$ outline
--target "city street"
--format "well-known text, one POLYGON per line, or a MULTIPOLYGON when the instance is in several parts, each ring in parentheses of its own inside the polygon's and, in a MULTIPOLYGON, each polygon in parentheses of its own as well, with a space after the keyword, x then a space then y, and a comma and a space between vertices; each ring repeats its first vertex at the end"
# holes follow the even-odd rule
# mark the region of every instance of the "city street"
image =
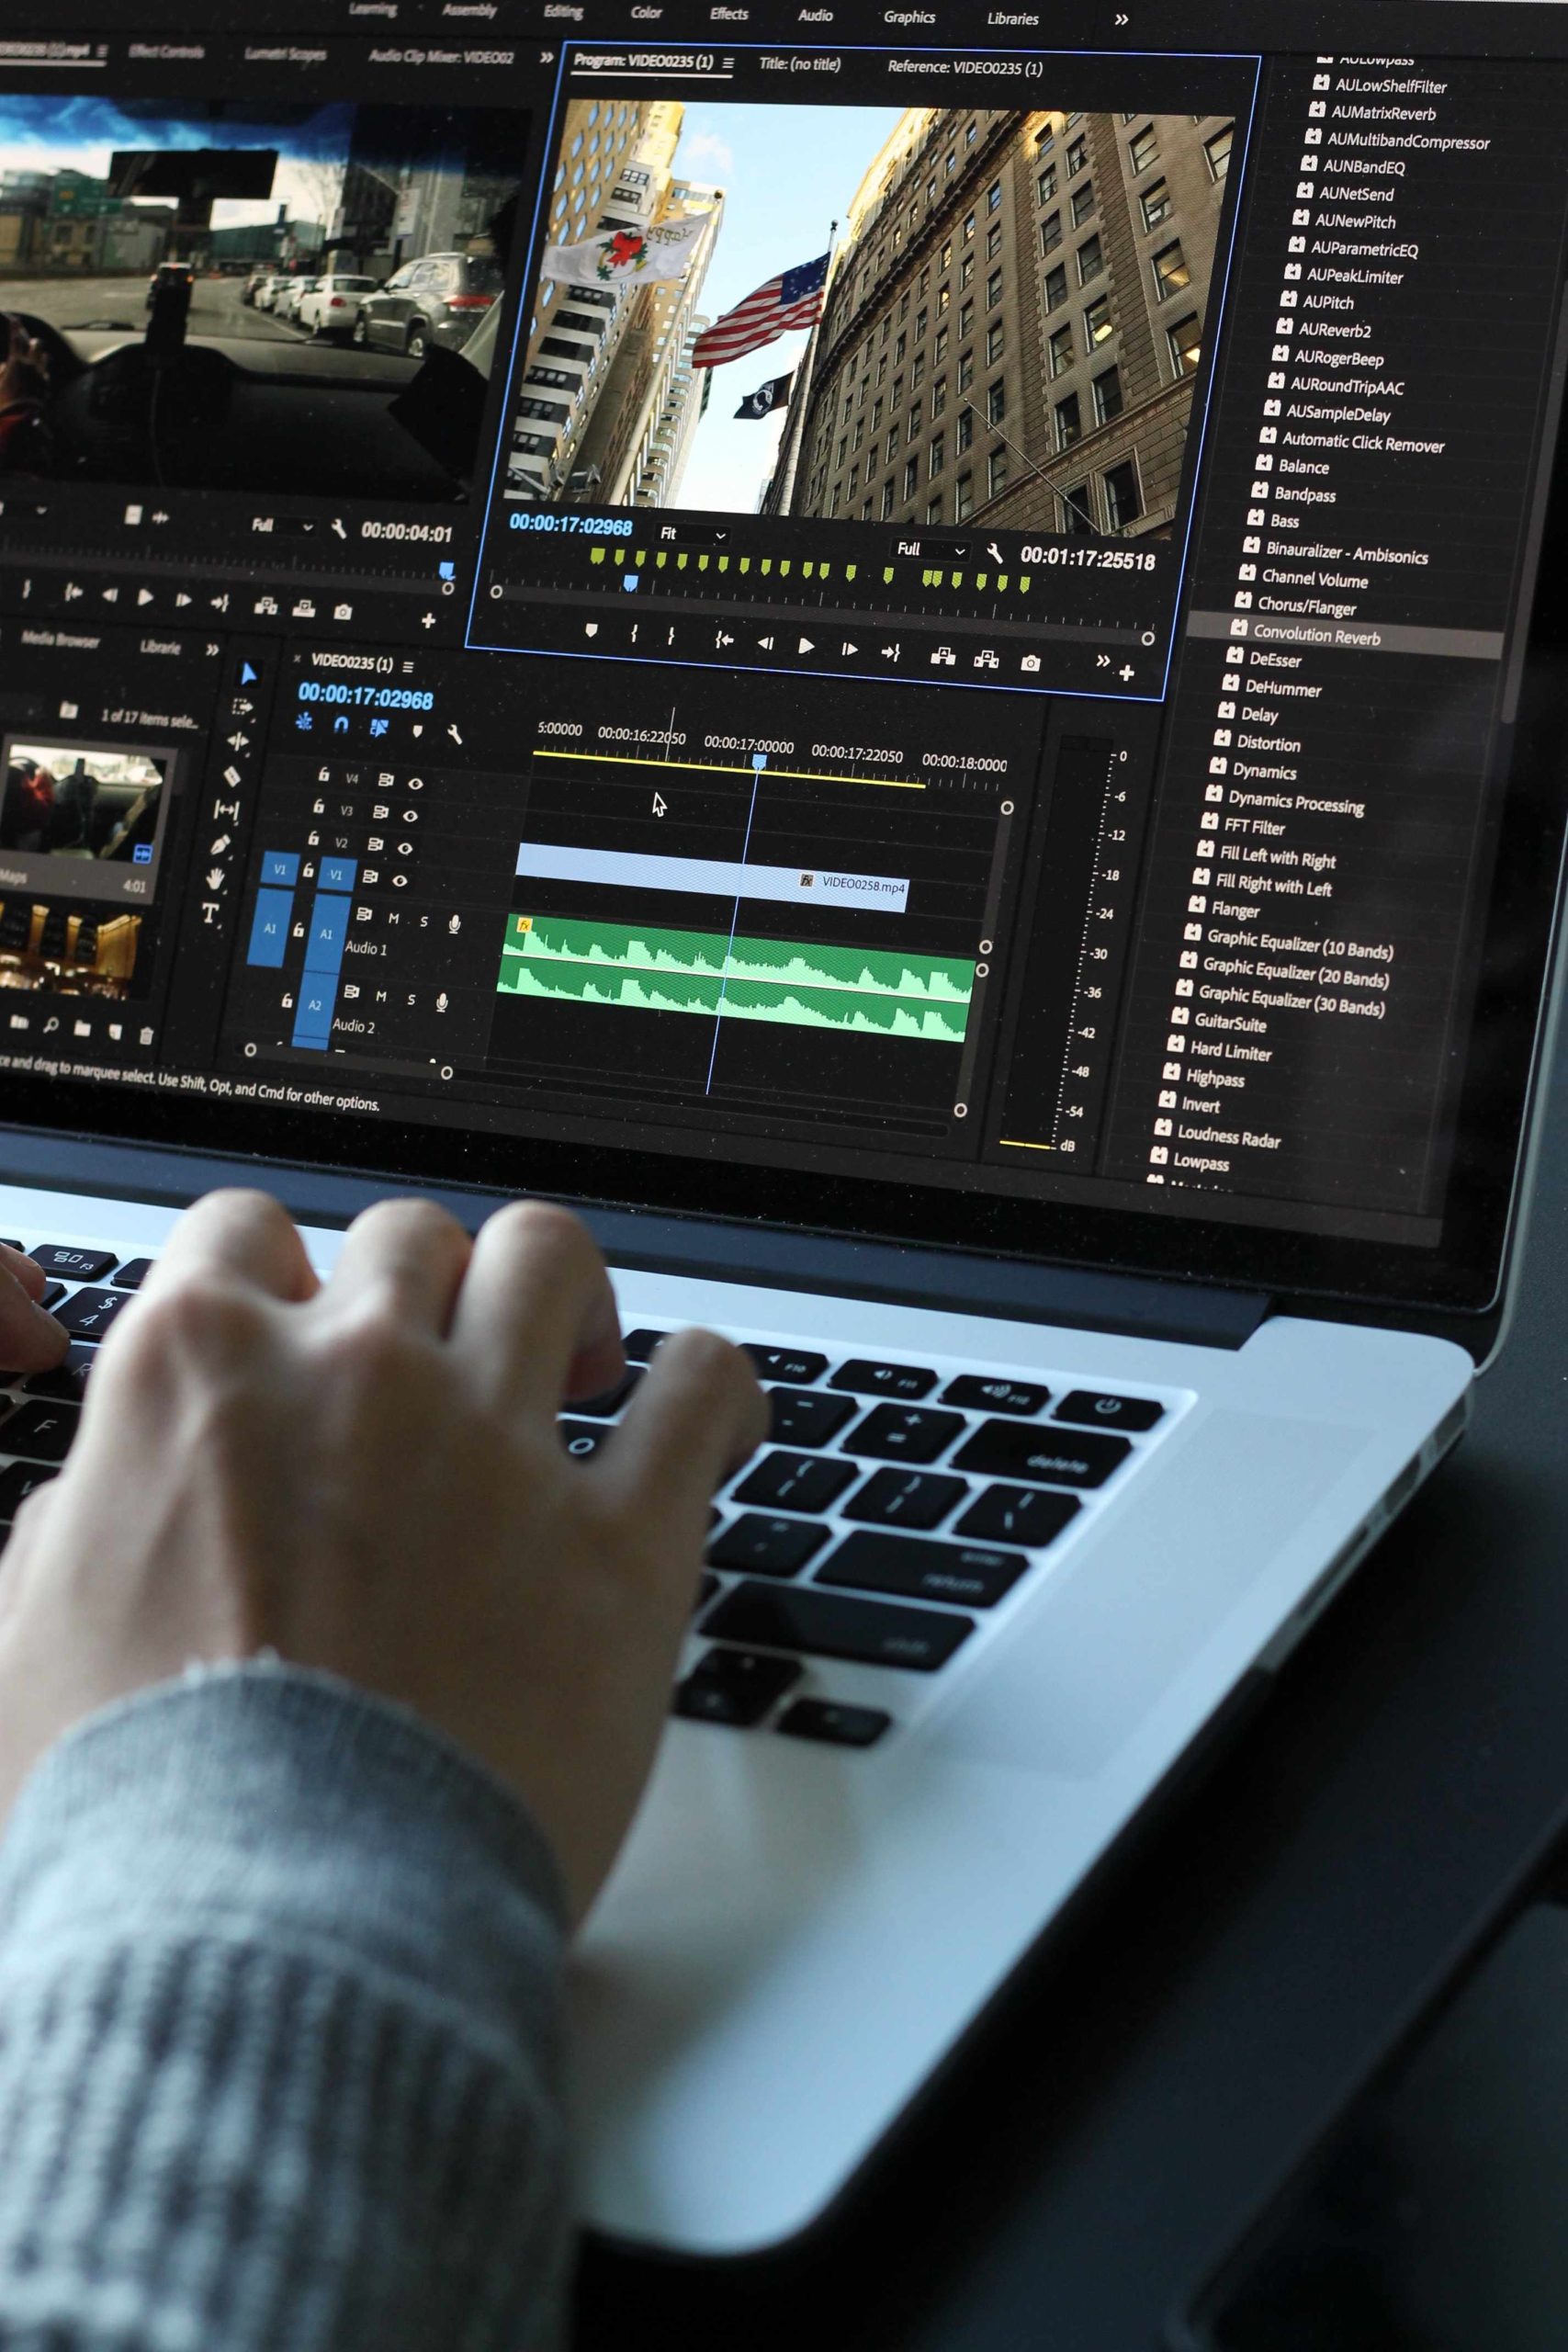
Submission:
MULTIPOLYGON (((313 339, 308 332, 242 302, 244 277, 198 277, 194 287, 186 331, 190 338, 237 341, 275 349, 279 344, 301 348, 301 366, 313 375, 365 379, 398 387, 416 372, 416 364, 397 354, 355 350, 345 334, 313 339)), ((70 276, 0 281, 0 308, 39 317, 64 334, 89 364, 130 338, 141 339, 147 328, 147 275, 130 276, 70 276)), ((278 357, 264 358, 259 350, 251 365, 276 374, 278 357)))

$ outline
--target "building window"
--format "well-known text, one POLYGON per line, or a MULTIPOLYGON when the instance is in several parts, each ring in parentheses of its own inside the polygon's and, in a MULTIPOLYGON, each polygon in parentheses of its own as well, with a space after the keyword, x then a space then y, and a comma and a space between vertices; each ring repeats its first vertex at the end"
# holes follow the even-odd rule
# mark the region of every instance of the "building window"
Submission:
POLYGON ((879 387, 886 381, 888 364, 886 354, 878 356, 874 380, 879 387))
POLYGON ((1110 339, 1114 330, 1109 296, 1101 296, 1085 309, 1084 321, 1089 347, 1092 350, 1110 339))
POLYGON ((929 325, 929 311, 925 307, 917 311, 913 331, 914 338, 917 343, 922 343, 926 336, 929 325))
POLYGON ((940 266, 942 269, 945 270, 950 266, 953 256, 953 244, 951 239, 943 243, 941 254, 940 266))
POLYGON ((976 262, 974 254, 964 255, 960 266, 959 284, 961 288, 965 288, 971 285, 975 277, 976 262))
POLYGON ((840 436, 837 446, 834 460, 835 470, 842 469, 848 451, 847 436, 840 436))
POLYGON ((1052 379, 1056 379, 1072 368, 1075 358, 1073 331, 1070 323, 1056 330, 1050 337, 1048 346, 1049 372, 1052 379))
POLYGON ((938 288, 936 308, 939 316, 950 308, 951 296, 951 285, 945 281, 938 288))
POLYGON ((1234 123, 1203 142, 1211 177, 1217 183, 1227 177, 1234 141, 1234 123))
POLYGON ((890 409, 901 406, 904 395, 904 379, 900 376, 894 379, 889 396, 890 409))
POLYGON ((1080 138, 1070 145, 1066 152, 1066 161, 1067 175, 1069 179, 1075 178, 1087 168, 1089 161, 1088 144, 1085 139, 1080 138))
POLYGON ((902 293, 900 298, 897 315, 900 321, 907 319, 910 305, 910 290, 906 287, 902 293))
POLYGON ((960 392, 966 391, 973 384, 975 368, 974 355, 972 351, 965 351, 959 356, 957 375, 957 386, 960 392))
POLYGON ((889 478, 883 484, 881 497, 881 519, 888 519, 893 513, 895 503, 895 489, 893 481, 889 478))
POLYGON ((907 438, 912 445, 918 441, 922 428, 922 414, 920 405, 912 406, 908 414, 907 438))
POLYGON ((1086 285, 1103 273, 1104 260, 1101 240, 1097 232, 1088 238, 1077 250, 1077 272, 1080 286, 1086 285))
POLYGON ((871 430, 874 435, 881 430, 884 410, 884 402, 882 397, 877 397, 874 401, 871 419, 871 430))
POLYGON ((919 492, 919 458, 911 458, 906 461, 903 483, 903 495, 906 502, 913 500, 919 492))
POLYGON ((570 391, 577 389, 579 379, 563 370, 536 366, 528 368, 525 382, 570 391))
POLYGON ((1037 177, 1037 204, 1043 205, 1053 202, 1057 193, 1058 178, 1056 166, 1053 164, 1040 172, 1037 177))
POLYGON ((944 413, 947 401, 947 379, 943 376, 936 379, 931 385, 931 411, 933 421, 944 413))
POLYGON ((944 326, 938 330, 934 342, 932 355, 933 365, 941 365, 946 357, 949 341, 949 329, 944 326))
POLYGON ((1168 181, 1163 176, 1152 184, 1143 194, 1140 199, 1145 232, 1152 232, 1170 217, 1174 209, 1174 202, 1168 181))
POLYGON ((1119 368, 1113 365, 1093 379, 1093 398, 1097 422, 1101 425, 1111 423, 1122 413, 1124 402, 1119 368))
POLYGON ((900 333, 897 340, 894 350, 894 363, 897 367, 902 364, 906 355, 908 337, 906 333, 900 333))
POLYGON ((1081 226, 1096 209, 1096 197, 1093 182, 1089 182, 1074 191, 1072 198, 1072 219, 1075 227, 1081 226))
POLYGON ((1067 271, 1065 265, 1057 265, 1046 274, 1043 290, 1045 309, 1050 311, 1066 302, 1068 297, 1067 271))
POLYGON ((1074 488, 1066 489, 1059 494, 1060 529, 1069 537, 1089 537, 1095 535, 1096 526, 1091 504, 1092 492, 1090 484, 1087 481, 1074 488))
POLYGON ((1002 358, 1005 349, 1005 324, 999 320, 988 326, 986 341, 986 357, 988 365, 994 365, 1002 358))
POLYGON ((932 436, 929 448, 928 479, 934 480, 942 472, 945 462, 945 436, 940 433, 932 436))
POLYGON ((962 455, 971 447, 974 436, 974 412, 967 404, 959 413, 955 420, 954 432, 954 455, 962 455))
POLYGON ((1063 225, 1061 212, 1057 210, 1050 214, 1040 225, 1040 248, 1043 258, 1047 256, 1060 246, 1063 241, 1063 225))
POLYGON ((873 511, 873 502, 868 496, 863 503, 861 511, 861 520, 869 522, 872 518, 873 511))
POLYGON ((1144 511, 1136 466, 1130 458, 1106 471, 1103 478, 1107 512, 1111 530, 1125 530, 1140 518, 1144 511))
POLYGON ((524 455, 538 457, 548 457, 552 455, 556 445, 554 437, 534 433, 519 433, 514 435, 513 446, 517 451, 524 455))
POLYGON ((1132 172, 1137 177, 1152 167, 1159 159, 1158 137, 1152 122, 1145 125, 1129 142, 1129 155, 1132 172))
POLYGON ((953 175, 956 168, 957 161, 956 150, 949 150, 945 155, 944 164, 944 177, 953 175))
POLYGON ((1167 245, 1154 255, 1153 266, 1157 299, 1162 301, 1190 286, 1191 275, 1180 241, 1177 240, 1167 245))
POLYGON ((940 493, 930 500, 927 506, 925 519, 928 526, 940 525, 944 519, 944 497, 940 493))
POLYGON ((1056 403, 1055 413, 1056 450, 1064 452, 1082 438, 1082 413, 1079 395, 1075 392, 1066 396, 1056 403))
POLYGON ((1007 402, 1005 379, 998 379, 989 386, 987 398, 987 421, 993 424, 998 424, 1006 417, 1007 402))
POLYGON ((890 465, 896 460, 900 438, 898 424, 896 420, 888 432, 886 449, 886 462, 890 465))
POLYGON ((986 296, 987 308, 993 308, 1002 300, 1004 273, 998 268, 989 274, 987 284, 986 296))
POLYGON ((974 328, 974 304, 971 300, 964 303, 960 310, 957 325, 957 330, 961 339, 966 338, 974 328))
POLYGON ((974 508, 973 475, 967 471, 958 478, 954 492, 954 521, 961 524, 972 514, 974 508))
POLYGON ((964 243, 970 242, 975 236, 976 220, 976 212, 972 211, 966 215, 962 226, 962 232, 964 243))
POLYGON ((563 337, 551 335, 542 338, 539 347, 541 354, 553 357, 574 360, 586 365, 592 365, 595 356, 592 346, 570 341, 563 337))
POLYGON ((987 258, 994 258, 1001 252, 1003 235, 1001 224, 998 222, 993 224, 987 233, 986 248, 987 258))
POLYGON ((993 182, 987 192, 985 202, 986 210, 988 215, 999 209, 1002 200, 1002 188, 1000 179, 993 182))
POLYGON ((1168 330, 1167 337, 1174 373, 1179 377, 1195 373, 1201 358, 1201 327, 1198 313, 1193 313, 1168 330))
POLYGON ((570 417, 570 408, 568 403, 529 397, 519 400, 517 410, 519 416, 547 423, 566 423, 570 417))
POLYGON ((987 495, 991 498, 997 497, 1006 486, 1008 476, 1008 454, 1005 447, 998 447, 990 452, 987 462, 987 495))
POLYGON ((918 390, 925 379, 926 356, 923 351, 917 351, 911 366, 910 378, 911 390, 918 390))
POLYGON ((864 435, 864 419, 858 417, 855 424, 852 448, 857 454, 863 445, 864 435))

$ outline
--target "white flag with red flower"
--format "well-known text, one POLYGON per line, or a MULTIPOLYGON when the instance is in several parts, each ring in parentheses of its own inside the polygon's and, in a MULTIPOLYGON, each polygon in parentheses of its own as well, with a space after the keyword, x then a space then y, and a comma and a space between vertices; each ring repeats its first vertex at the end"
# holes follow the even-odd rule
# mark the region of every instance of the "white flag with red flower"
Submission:
POLYGON ((578 243, 546 246, 541 266, 541 277, 569 284, 609 287, 677 280, 689 266, 710 217, 706 213, 679 217, 661 223, 606 229, 578 243))

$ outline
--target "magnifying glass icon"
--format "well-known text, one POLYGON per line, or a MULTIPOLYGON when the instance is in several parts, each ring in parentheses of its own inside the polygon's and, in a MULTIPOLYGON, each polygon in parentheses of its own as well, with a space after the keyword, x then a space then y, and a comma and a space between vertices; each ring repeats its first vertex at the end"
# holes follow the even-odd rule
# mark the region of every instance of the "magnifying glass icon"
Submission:
POLYGON ((60 1026, 60 1019, 55 1016, 51 1016, 44 1022, 44 1034, 48 1035, 58 1030, 60 1026))

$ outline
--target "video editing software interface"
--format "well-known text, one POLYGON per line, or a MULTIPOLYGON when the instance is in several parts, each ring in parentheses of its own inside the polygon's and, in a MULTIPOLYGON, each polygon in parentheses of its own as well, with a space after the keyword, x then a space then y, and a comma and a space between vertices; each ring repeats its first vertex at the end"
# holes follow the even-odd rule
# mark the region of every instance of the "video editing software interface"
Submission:
POLYGON ((1084 8, 1065 51, 1044 10, 784 8, 334 0, 236 32, 196 4, 166 33, 103 0, 83 30, 0 36, 0 1069, 321 1115, 445 1127, 639 1152, 1423 1245, 1438 1240, 1559 374, 1568 203, 1568 62, 1488 56, 1495 8, 1084 8), (1423 13, 1461 55, 1371 54, 1371 26, 1423 13))

